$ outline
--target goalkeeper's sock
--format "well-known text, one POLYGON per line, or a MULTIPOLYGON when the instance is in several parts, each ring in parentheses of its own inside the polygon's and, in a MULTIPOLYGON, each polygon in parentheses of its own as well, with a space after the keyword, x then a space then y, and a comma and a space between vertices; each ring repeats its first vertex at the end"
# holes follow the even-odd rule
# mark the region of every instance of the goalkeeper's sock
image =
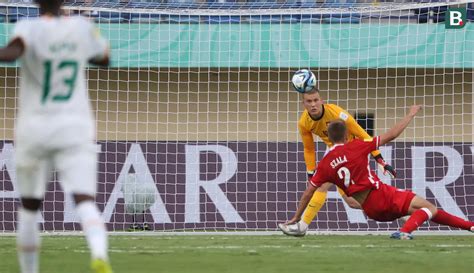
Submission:
POLYGON ((327 192, 322 192, 316 191, 313 195, 309 203, 304 212, 302 220, 308 225, 310 225, 313 220, 324 204, 326 200, 327 194, 327 192))
POLYGON ((76 209, 81 223, 82 229, 84 233, 93 259, 99 259, 108 260, 107 253, 108 243, 107 239, 107 235, 105 225, 101 217, 98 209, 95 204, 91 201, 83 201, 77 205, 76 209))
POLYGON ((456 216, 450 214, 442 210, 438 209, 438 211, 436 215, 431 220, 436 223, 451 226, 449 227, 454 227, 466 230, 471 231, 471 228, 474 227, 474 222, 467 221, 463 219, 456 216))
POLYGON ((399 231, 406 233, 410 233, 412 232, 420 226, 426 221, 430 219, 432 217, 432 213, 426 208, 421 208, 412 213, 411 215, 399 231))
POLYGON ((38 211, 34 211, 20 208, 18 212, 18 216, 17 239, 17 250, 20 267, 22 273, 39 273, 39 257, 40 239, 39 228, 37 220, 38 211))

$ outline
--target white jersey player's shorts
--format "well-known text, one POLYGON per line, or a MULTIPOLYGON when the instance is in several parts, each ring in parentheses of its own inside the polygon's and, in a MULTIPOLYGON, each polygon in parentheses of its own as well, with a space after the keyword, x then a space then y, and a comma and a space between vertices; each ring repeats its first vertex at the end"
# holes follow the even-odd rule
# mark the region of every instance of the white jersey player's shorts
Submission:
POLYGON ((59 173, 59 181, 66 194, 84 194, 94 196, 96 191, 97 159, 97 149, 95 143, 83 144, 60 149, 43 146, 29 145, 25 143, 26 145, 17 145, 15 151, 15 155, 18 189, 21 197, 26 198, 43 199, 47 184, 52 175, 52 171, 55 170, 59 173))
POLYGON ((42 16, 19 21, 15 26, 12 39, 19 38, 23 41, 24 49, 21 59, 21 74, 18 100, 19 106, 15 129, 15 138, 17 177, 18 186, 21 197, 42 199, 53 170, 57 171, 64 191, 69 193, 95 195, 96 189, 97 154, 94 142, 95 132, 95 124, 87 90, 87 85, 84 71, 90 59, 108 57, 108 45, 91 22, 86 18, 72 16, 52 18, 42 16))

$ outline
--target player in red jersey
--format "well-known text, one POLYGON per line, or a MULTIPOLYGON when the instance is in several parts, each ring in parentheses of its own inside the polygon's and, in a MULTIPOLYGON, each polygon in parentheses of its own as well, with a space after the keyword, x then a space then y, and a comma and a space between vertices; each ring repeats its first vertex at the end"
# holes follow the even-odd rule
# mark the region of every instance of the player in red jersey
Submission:
POLYGON ((406 117, 388 131, 380 136, 363 141, 358 139, 347 143, 347 129, 345 123, 341 120, 332 121, 329 125, 328 132, 330 140, 335 144, 327 155, 320 161, 316 173, 312 178, 306 190, 301 198, 299 206, 293 218, 285 224, 279 224, 280 229, 286 228, 290 225, 296 225, 313 194, 316 189, 326 183, 334 183, 348 195, 357 200, 368 217, 377 221, 391 221, 407 215, 411 215, 400 230, 392 234, 390 238, 399 239, 413 239, 411 233, 427 220, 440 224, 463 229, 474 232, 474 222, 470 222, 438 209, 430 202, 410 191, 401 190, 383 183, 369 167, 368 153, 391 141, 400 135, 421 108, 421 106, 413 105, 406 117))

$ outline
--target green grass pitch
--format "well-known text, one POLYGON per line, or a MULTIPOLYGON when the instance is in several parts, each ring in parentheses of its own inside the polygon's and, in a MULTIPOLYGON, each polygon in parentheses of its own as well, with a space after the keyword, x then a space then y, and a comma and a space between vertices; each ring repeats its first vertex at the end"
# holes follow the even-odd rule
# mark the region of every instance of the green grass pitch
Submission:
MULTIPOLYGON (((474 236, 418 236, 412 241, 393 241, 384 236, 314 235, 298 238, 274 235, 268 236, 195 235, 185 236, 148 236, 110 236, 110 253, 112 265, 115 273, 171 273, 179 272, 188 273, 246 273, 295 272, 299 273, 314 272, 329 272, 366 273, 371 272, 392 273, 415 273, 419 272, 436 273, 474 273, 474 236)), ((79 236, 45 236, 42 240, 41 263, 41 273, 82 273, 89 272, 89 254, 84 239, 79 236)), ((0 272, 19 273, 16 257, 14 236, 0 236, 0 272)))

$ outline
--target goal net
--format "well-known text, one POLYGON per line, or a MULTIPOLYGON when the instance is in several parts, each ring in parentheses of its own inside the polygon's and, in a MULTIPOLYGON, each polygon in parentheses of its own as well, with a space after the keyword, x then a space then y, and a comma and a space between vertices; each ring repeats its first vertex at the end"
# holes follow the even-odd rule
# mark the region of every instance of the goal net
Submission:
MULTIPOLYGON (((397 178, 393 180, 379 173, 383 182, 414 191, 448 212, 474 221, 473 121, 474 13, 472 1, 442 2, 366 2, 326 0, 315 2, 205 2, 154 3, 130 1, 126 3, 99 1, 95 5, 73 0, 65 9, 72 14, 81 13, 95 20, 103 36, 111 42, 112 66, 107 69, 91 67, 88 71, 90 95, 97 119, 97 139, 99 154, 98 191, 96 200, 111 231, 150 229, 154 231, 277 231, 277 225, 293 215, 307 180, 302 146, 297 124, 303 110, 301 96, 290 87, 289 80, 293 72, 301 68, 310 68, 316 75, 324 102, 339 105, 357 118, 370 134, 376 135, 384 132, 406 113, 409 106, 416 103, 424 106, 423 111, 397 141, 381 148, 382 156, 397 170, 397 178)), ((16 117, 19 70, 17 65, 1 64, 0 84, 3 88, 0 98, 0 232, 15 231, 15 212, 19 205, 14 164, 14 124, 16 117)), ((349 208, 333 188, 326 203, 309 228, 314 231, 385 231, 398 229, 400 222, 379 223, 368 219, 361 211, 349 208)), ((45 231, 67 231, 79 229, 71 197, 63 193, 56 174, 52 172, 40 220, 45 231)), ((1 4, 0 9, 0 36, 3 46, 8 42, 15 20, 38 15, 38 10, 27 4, 1 4)), ((317 158, 321 159, 327 147, 315 135, 317 158)), ((421 230, 447 230, 431 223, 422 226, 421 230)))

